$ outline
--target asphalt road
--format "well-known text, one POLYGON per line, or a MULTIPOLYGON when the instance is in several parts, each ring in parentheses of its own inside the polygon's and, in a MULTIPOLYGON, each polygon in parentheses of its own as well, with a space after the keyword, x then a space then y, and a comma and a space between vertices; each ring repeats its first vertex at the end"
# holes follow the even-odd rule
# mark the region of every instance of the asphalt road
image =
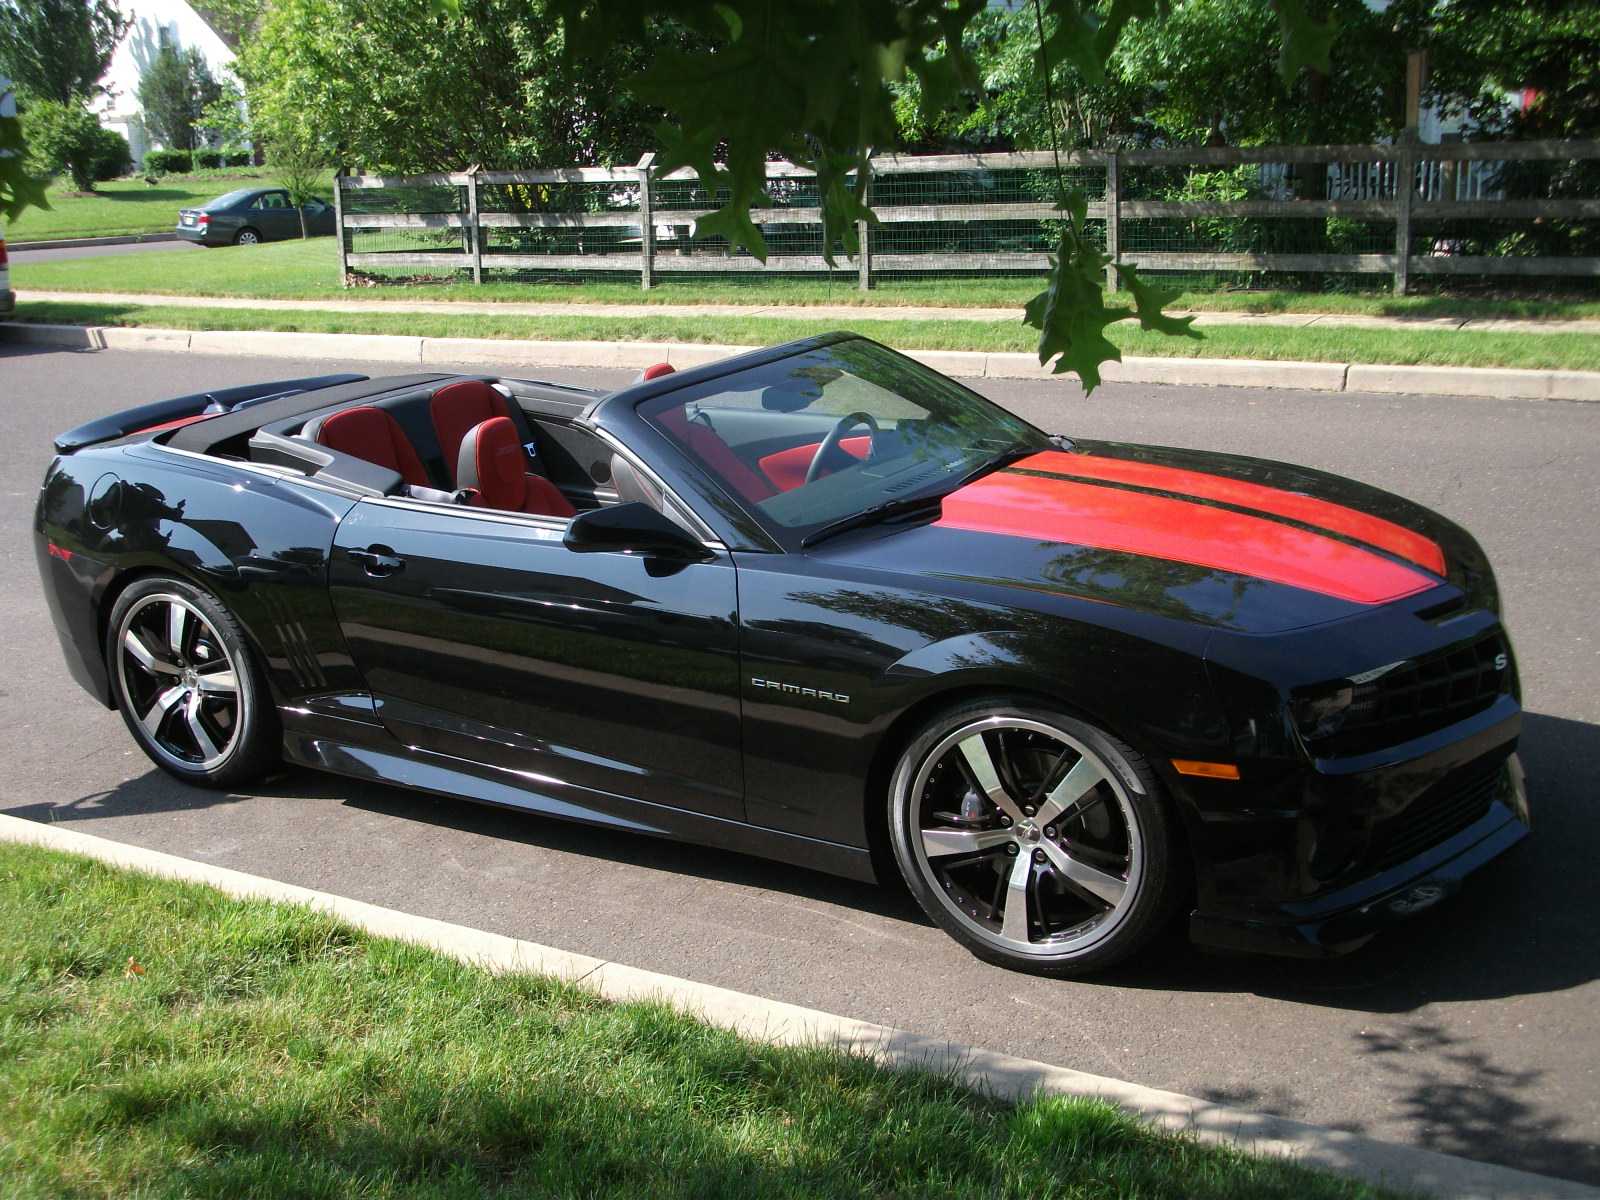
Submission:
POLYGON ((177 250, 198 250, 206 249, 190 241, 164 241, 111 244, 87 246, 34 249, 26 245, 7 244, 8 255, 18 264, 23 265, 30 263, 54 260, 177 250))
MULTIPOLYGON (((1052 430, 1249 453, 1310 463, 1412 495, 1474 529, 1497 563, 1524 673, 1529 717, 1523 744, 1537 820, 1536 837, 1476 878, 1465 894, 1344 960, 1325 964, 1205 957, 1174 938, 1136 967, 1092 983, 1051 982, 1005 972, 975 961, 927 923, 899 887, 869 887, 763 862, 298 772, 246 796, 187 790, 152 768, 114 716, 91 703, 66 677, 36 581, 28 524, 52 433, 98 414, 199 388, 328 370, 326 364, 0 346, 0 391, 8 432, 0 447, 0 599, 11 614, 0 735, 0 811, 690 978, 1229 1103, 1600 1184, 1600 883, 1596 777, 1600 777, 1600 647, 1594 628, 1600 565, 1600 405, 1207 389, 1107 387, 1087 401, 1069 383, 988 381, 987 393, 1052 430)), ((549 370, 546 377, 611 381, 620 373, 549 370)))

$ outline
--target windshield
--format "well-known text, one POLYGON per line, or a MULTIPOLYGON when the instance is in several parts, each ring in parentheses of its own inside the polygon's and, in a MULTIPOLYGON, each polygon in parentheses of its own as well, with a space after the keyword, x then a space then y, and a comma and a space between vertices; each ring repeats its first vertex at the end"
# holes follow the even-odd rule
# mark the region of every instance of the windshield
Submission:
POLYGON ((1050 448, 1048 438, 1031 425, 929 368, 869 340, 851 338, 642 402, 638 411, 733 496, 740 499, 786 548, 796 549, 808 535, 880 505, 943 494, 989 463, 1016 453, 1050 448))

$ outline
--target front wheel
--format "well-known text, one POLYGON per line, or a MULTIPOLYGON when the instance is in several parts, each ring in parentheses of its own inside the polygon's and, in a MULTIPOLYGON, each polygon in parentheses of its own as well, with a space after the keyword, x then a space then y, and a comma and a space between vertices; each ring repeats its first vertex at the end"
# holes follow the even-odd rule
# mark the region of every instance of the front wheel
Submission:
POLYGON ((186 783, 224 788, 249 782, 266 773, 278 760, 280 735, 270 693, 237 623, 214 595, 178 579, 156 577, 135 582, 118 597, 107 626, 106 658, 118 707, 134 739, 156 764, 186 783))
POLYGON ((1045 703, 994 697, 954 707, 932 720, 906 747, 891 780, 888 815, 894 856, 911 891, 932 920, 979 958, 1011 969, 1057 977, 1082 976, 1135 954, 1163 927, 1177 895, 1170 819, 1159 783, 1139 754, 1104 731, 1045 703))

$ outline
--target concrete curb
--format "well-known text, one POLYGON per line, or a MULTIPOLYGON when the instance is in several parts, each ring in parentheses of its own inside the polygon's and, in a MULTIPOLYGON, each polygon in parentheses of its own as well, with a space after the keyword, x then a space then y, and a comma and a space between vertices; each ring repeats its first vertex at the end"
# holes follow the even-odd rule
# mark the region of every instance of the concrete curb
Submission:
POLYGON ((7 242, 8 252, 15 253, 36 250, 119 245, 152 242, 174 242, 178 240, 176 233, 157 233, 152 234, 63 239, 27 242, 7 242))
POLYGON ((1103 1098, 1166 1130, 1355 1176, 1389 1187, 1428 1192, 1459 1199, 1600 1198, 1600 1191, 1580 1184, 1366 1138, 1336 1130, 1228 1108, 1204 1100, 1015 1057, 681 979, 357 901, 36 822, 0 815, 0 840, 47 847, 173 879, 210 885, 229 895, 306 905, 379 935, 426 946, 490 970, 537 972, 574 982, 611 1001, 654 1000, 755 1040, 781 1045, 826 1044, 869 1055, 888 1066, 924 1068, 951 1073, 976 1088, 1009 1100, 1044 1093, 1103 1098))
MULTIPOLYGON (((0 322, 0 340, 84 349, 144 349, 224 355, 394 362, 409 365, 444 365, 467 361, 489 365, 639 369, 662 360, 679 367, 698 365, 755 348, 687 343, 519 340, 257 331, 191 331, 136 327, 108 327, 0 322)), ((1448 395, 1473 398, 1600 402, 1600 372, 1373 365, 1268 360, 1131 357, 1102 365, 1105 382, 1197 386, 1230 386, 1336 392, 1448 395)), ((906 351, 909 356, 952 376, 966 378, 1057 378, 1031 354, 952 351, 906 351)))

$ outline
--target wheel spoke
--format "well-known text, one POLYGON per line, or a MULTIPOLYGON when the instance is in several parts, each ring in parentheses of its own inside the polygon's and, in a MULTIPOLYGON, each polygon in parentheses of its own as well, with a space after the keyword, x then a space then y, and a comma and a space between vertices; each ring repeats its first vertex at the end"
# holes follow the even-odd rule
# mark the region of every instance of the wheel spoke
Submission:
POLYGON ((202 760, 209 760, 218 756, 218 749, 205 727, 200 713, 200 695, 197 691, 189 694, 185 712, 185 716, 188 727, 195 740, 200 751, 202 760))
POLYGON ((974 853, 1003 845, 1013 838, 1008 830, 988 830, 922 829, 921 835, 924 851, 930 859, 947 856, 974 853))
POLYGON ((1054 866, 1071 882, 1094 896, 1113 909, 1120 905, 1126 893, 1127 885, 1124 880, 1073 857, 1070 850, 1046 839, 1039 844, 1054 866))
POLYGON ((233 670, 227 668, 226 662, 220 662, 216 665, 225 668, 197 674, 198 692, 215 695, 235 695, 238 689, 237 678, 233 670))
POLYGON ((172 686, 160 693, 151 707, 141 718, 141 725, 152 738, 158 737, 158 731, 168 715, 189 693, 182 686, 172 686))
POLYGON ((1047 795, 1039 808, 1038 819, 1041 825, 1055 823, 1060 817, 1076 815, 1070 811, 1106 778, 1098 763, 1088 757, 1083 757, 1047 795))
POLYGON ((177 666, 159 655, 147 645, 142 637, 135 631, 130 629, 124 639, 124 649, 149 673, 179 674, 180 670, 177 666))
POLYGON ((997 807, 1015 822, 1021 822, 1024 818, 1020 808, 1017 803, 1006 791, 1001 781, 998 766, 981 731, 963 739, 959 744, 960 753, 970 772, 976 785, 997 807))
POLYGON ((1001 933, 1004 937, 1024 942, 1029 942, 1028 913, 1028 886, 1032 873, 1032 859, 1029 853, 1021 853, 1014 861, 1006 891, 1001 933))
POLYGON ((175 659, 183 658, 189 613, 185 606, 174 601, 167 604, 167 638, 170 650, 175 659))

